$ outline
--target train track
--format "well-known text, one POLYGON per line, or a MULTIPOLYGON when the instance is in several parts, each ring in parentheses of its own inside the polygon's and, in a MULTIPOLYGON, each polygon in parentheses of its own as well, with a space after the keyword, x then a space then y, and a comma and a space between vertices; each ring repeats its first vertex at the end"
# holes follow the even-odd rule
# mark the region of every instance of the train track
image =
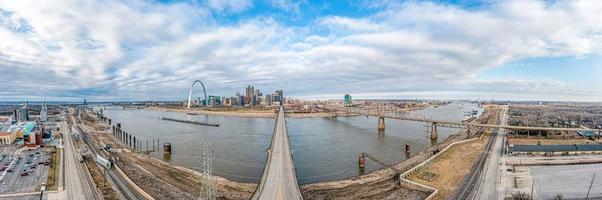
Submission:
MULTIPOLYGON (((480 155, 476 163, 472 167, 469 174, 466 175, 456 190, 454 194, 451 199, 463 199, 461 200, 473 199, 475 198, 476 192, 475 192, 488 156, 488 153, 491 152, 497 134, 497 129, 493 129, 490 137, 489 137, 483 152, 480 155)), ((494 124, 498 123, 497 122, 499 112, 496 110, 494 117, 494 124)), ((486 129, 483 133, 485 134, 486 129)))
MULTIPOLYGON (((103 169, 106 173, 108 179, 110 179, 112 183, 116 186, 119 191, 125 198, 129 200, 133 200, 144 199, 141 195, 134 192, 135 190, 130 189, 126 182, 114 172, 108 169, 103 169)), ((105 154, 98 149, 101 147, 97 147, 97 141, 93 138, 88 135, 86 131, 85 131, 79 126, 75 126, 81 134, 82 140, 86 145, 92 152, 95 158, 96 155, 102 155, 103 157, 110 158, 110 156, 105 154)))

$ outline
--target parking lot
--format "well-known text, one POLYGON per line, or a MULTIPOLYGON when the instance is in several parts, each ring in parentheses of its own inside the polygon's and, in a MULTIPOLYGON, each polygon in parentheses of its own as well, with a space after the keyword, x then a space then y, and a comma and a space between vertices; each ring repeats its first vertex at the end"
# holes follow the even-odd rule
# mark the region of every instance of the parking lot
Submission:
POLYGON ((561 194, 566 199, 585 199, 589 189, 589 199, 602 199, 602 164, 589 164, 587 165, 568 165, 546 166, 530 166, 531 173, 534 178, 534 189, 542 199, 553 199, 557 194, 561 194), (597 177, 593 177, 594 173, 597 173, 597 177), (591 191, 589 188, 591 183, 591 191))
POLYGON ((0 158, 4 157, 0 162, 0 194, 21 193, 25 193, 39 191, 41 186, 47 181, 48 171, 52 155, 46 151, 46 148, 41 148, 29 150, 25 148, 16 149, 18 148, 15 146, 0 146, 0 158))

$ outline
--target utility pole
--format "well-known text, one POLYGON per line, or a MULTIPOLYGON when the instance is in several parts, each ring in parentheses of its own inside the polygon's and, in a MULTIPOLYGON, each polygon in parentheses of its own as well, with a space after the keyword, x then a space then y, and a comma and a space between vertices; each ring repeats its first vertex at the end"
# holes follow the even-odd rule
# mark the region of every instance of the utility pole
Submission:
POLYGON ((529 195, 531 195, 530 199, 533 199, 533 195, 534 185, 534 179, 532 179, 532 180, 531 194, 529 195))
POLYGON ((594 181, 596 175, 595 171, 591 181, 588 191, 586 195, 586 198, 584 199, 588 200, 589 199, 589 195, 594 181))

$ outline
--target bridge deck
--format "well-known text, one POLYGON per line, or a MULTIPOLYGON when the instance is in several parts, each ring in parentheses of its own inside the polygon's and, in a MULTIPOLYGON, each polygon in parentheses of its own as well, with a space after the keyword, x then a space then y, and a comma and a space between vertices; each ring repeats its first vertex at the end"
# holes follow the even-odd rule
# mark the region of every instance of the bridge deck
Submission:
POLYGON ((523 126, 497 125, 483 124, 471 123, 455 122, 449 121, 437 120, 426 118, 413 117, 405 116, 400 113, 386 114, 382 113, 364 112, 351 112, 360 115, 367 115, 371 116, 387 118, 403 120, 412 121, 431 123, 435 123, 438 125, 448 127, 457 128, 461 128, 470 126, 475 127, 500 128, 514 130, 530 130, 553 131, 594 131, 597 129, 583 128, 573 128, 551 127, 545 127, 523 126))
POLYGON ((251 199, 256 200, 260 200, 264 199, 269 200, 288 200, 303 199, 300 193, 292 158, 284 114, 284 109, 281 107, 277 117, 270 149, 268 151, 268 157, 261 180, 251 199))

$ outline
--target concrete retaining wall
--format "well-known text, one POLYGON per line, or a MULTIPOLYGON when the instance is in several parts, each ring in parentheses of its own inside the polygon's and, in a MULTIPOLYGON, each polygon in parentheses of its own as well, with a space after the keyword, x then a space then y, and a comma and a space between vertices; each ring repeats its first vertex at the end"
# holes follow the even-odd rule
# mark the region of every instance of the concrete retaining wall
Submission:
POLYGON ((433 162, 437 160, 440 156, 453 146, 478 140, 482 138, 486 134, 482 134, 481 138, 475 138, 459 141, 454 142, 446 147, 438 153, 432 156, 423 162, 409 170, 400 175, 400 183, 402 187, 408 187, 406 188, 422 191, 427 192, 431 191, 432 193, 424 200, 429 200, 434 198, 438 194, 438 189, 418 183, 407 179, 409 176, 427 167, 431 166, 433 162))

